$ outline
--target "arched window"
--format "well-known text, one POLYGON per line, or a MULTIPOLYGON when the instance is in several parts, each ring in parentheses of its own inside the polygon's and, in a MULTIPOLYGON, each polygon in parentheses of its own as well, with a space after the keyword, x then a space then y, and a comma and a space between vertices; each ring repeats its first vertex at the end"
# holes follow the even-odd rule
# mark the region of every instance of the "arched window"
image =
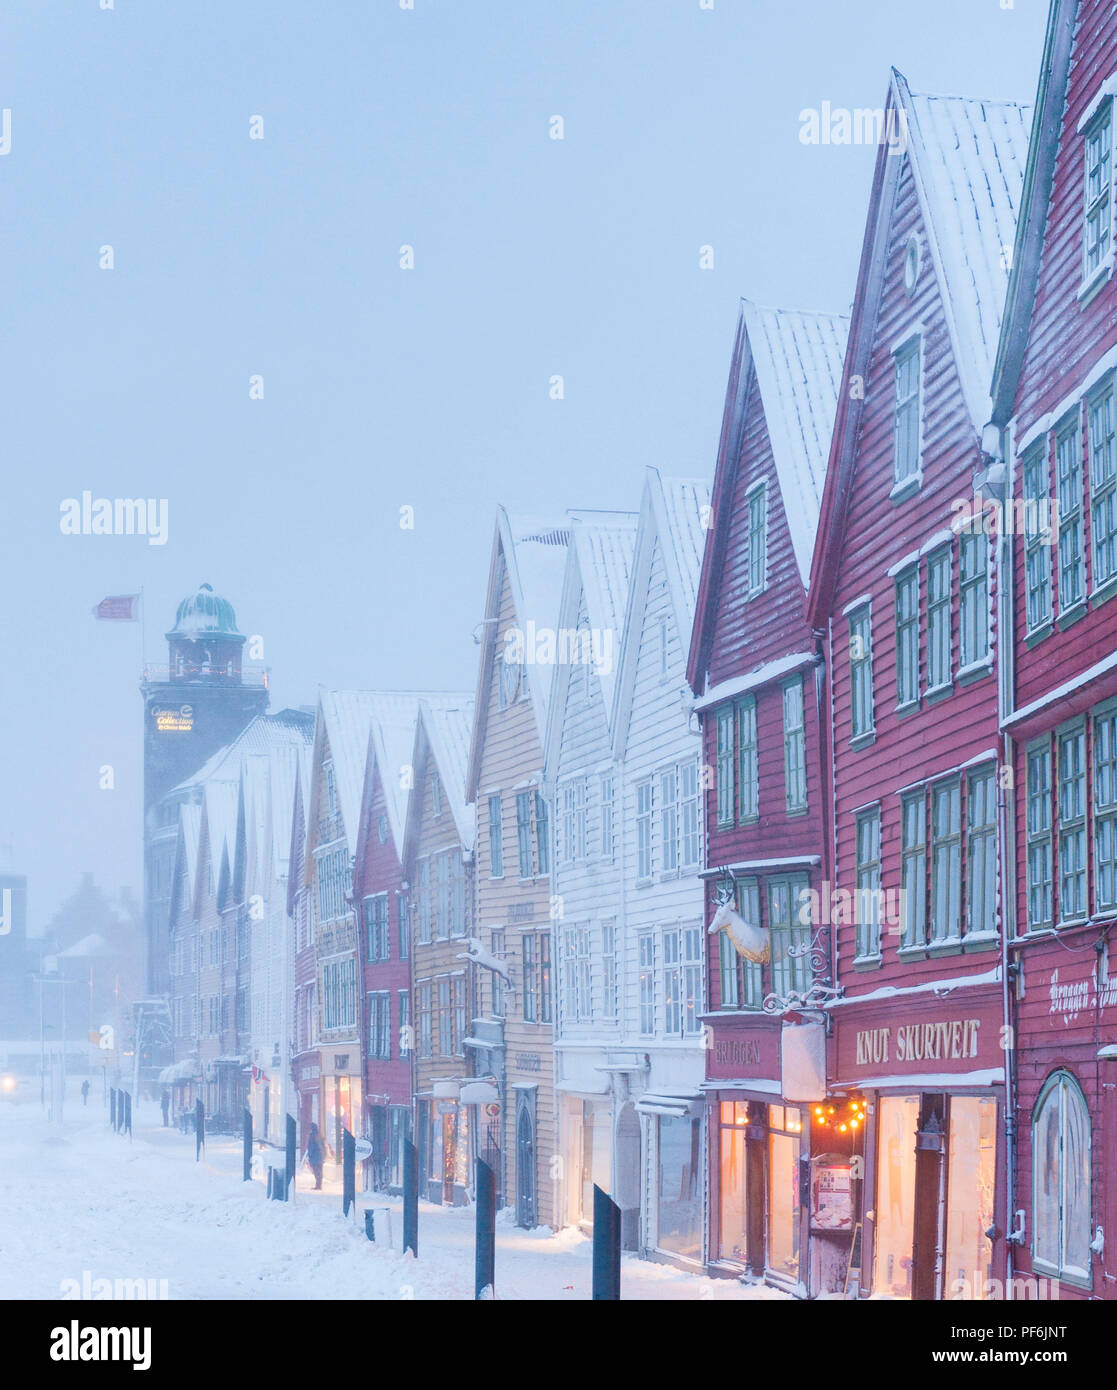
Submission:
POLYGON ((1034 1269, 1069 1282, 1087 1285, 1091 1283, 1091 1121, 1081 1086, 1068 1071, 1056 1071, 1046 1080, 1034 1110, 1032 1131, 1033 1212, 1032 1249, 1034 1269))

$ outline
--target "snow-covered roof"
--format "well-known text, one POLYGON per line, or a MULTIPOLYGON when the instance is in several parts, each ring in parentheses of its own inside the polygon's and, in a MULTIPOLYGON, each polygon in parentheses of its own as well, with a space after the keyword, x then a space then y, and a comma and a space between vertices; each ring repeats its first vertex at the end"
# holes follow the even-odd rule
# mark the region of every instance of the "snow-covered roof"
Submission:
MULTIPOLYGON (((518 620, 523 629, 530 620, 539 628, 555 626, 561 600, 563 577, 570 532, 566 525, 529 517, 507 514, 501 509, 506 526, 502 527, 505 553, 518 620)), ((546 705, 550 690, 549 672, 535 663, 528 663, 528 679, 537 709, 537 724, 541 735, 546 717, 546 705)))
MULTIPOLYGON (((316 769, 324 757, 327 745, 333 771, 343 828, 351 857, 355 852, 367 754, 374 708, 375 692, 364 690, 323 690, 319 694, 319 717, 316 729, 314 761, 316 769)), ((311 826, 317 822, 318 777, 314 774, 307 820, 311 826)))
POLYGON ((445 700, 439 703, 424 699, 420 705, 420 718, 440 775, 442 791, 449 805, 464 849, 472 850, 475 834, 473 807, 466 800, 465 787, 474 702, 472 697, 463 695, 451 703, 445 700))
POLYGON ((928 229, 931 254, 939 271, 962 386, 977 430, 981 430, 991 415, 990 393, 1028 152, 1032 107, 1020 103, 912 93, 904 76, 893 71, 894 98, 905 115, 912 170, 928 229))
POLYGON ((608 669, 598 671, 607 712, 612 710, 614 681, 618 664, 630 582, 633 569, 638 514, 626 512, 582 511, 570 513, 571 533, 591 628, 599 632, 610 632, 615 655, 608 669))
POLYGON ((804 586, 808 583, 849 326, 848 316, 767 308, 742 299, 742 313, 796 560, 804 586))
MULTIPOLYGON (((433 709, 458 709, 469 696, 456 692, 372 692, 370 739, 370 750, 378 764, 388 812, 389 825, 397 851, 401 855, 408 800, 407 780, 401 776, 401 770, 411 763, 420 702, 425 702, 433 709)), ((367 791, 372 791, 370 777, 367 791)))

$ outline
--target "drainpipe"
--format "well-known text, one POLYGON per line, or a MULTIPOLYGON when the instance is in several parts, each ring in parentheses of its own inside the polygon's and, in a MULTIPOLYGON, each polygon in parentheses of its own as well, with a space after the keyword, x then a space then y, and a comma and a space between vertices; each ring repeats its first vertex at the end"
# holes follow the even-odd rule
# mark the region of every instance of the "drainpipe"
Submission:
MULTIPOLYGON (((1016 933, 1015 818, 1015 789, 1012 784, 998 786, 998 867, 1001 883, 1000 954, 1002 1001, 1002 1038, 1005 1070, 1004 1130, 1005 1142, 1005 1183, 1003 1228, 1006 1298, 1010 1296, 1014 1269, 1017 1156, 1017 1092, 1015 992, 1010 966, 1009 941, 1016 933)), ((981 444, 983 468, 975 479, 975 487, 1002 505, 997 533, 995 577, 997 584, 995 650, 997 671, 998 721, 1002 728, 1013 707, 1014 678, 1013 537, 1004 517, 1014 513, 1012 475, 1005 463, 1007 453, 1005 432, 994 423, 984 429, 981 444)), ((1014 742, 1010 734, 1000 733, 1000 766, 1014 767, 1014 742)))

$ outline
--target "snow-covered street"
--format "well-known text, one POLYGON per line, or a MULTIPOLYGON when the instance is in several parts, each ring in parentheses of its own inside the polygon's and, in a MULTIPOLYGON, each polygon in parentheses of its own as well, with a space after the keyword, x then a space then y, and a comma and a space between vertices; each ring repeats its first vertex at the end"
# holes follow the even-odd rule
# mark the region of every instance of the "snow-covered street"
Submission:
MULTIPOLYGON (((98 1280, 151 1281, 171 1299, 473 1299, 474 1211, 420 1204, 420 1260, 400 1255, 400 1199, 358 1193, 358 1214, 367 1206, 390 1206, 393 1250, 365 1239, 363 1219, 346 1221, 340 1213, 340 1187, 329 1182, 321 1193, 306 1190, 304 1169, 294 1203, 268 1202, 262 1182, 241 1183, 241 1141, 214 1135, 197 1164, 192 1136, 161 1127, 158 1107, 150 1102, 137 1108, 133 1140, 110 1132, 106 1105, 95 1095, 84 1109, 73 1080, 62 1126, 48 1124, 37 1097, 0 1105, 0 1299, 55 1299, 98 1280)), ((509 1299, 588 1300, 591 1292, 591 1242, 577 1231, 526 1233, 502 1217, 497 1232, 497 1297, 509 1299)), ((622 1271, 622 1295, 630 1299, 675 1300, 784 1299, 772 1289, 701 1277, 626 1256, 622 1271)))

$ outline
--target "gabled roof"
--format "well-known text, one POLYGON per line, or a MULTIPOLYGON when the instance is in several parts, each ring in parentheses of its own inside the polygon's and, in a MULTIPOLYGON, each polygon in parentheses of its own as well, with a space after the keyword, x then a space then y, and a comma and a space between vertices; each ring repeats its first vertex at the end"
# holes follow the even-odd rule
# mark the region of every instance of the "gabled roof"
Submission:
POLYGON ((400 773, 411 764, 420 702, 425 701, 433 708, 458 708, 467 695, 451 692, 392 692, 371 692, 371 717, 358 832, 358 844, 367 832, 375 770, 379 768, 387 809, 389 827, 397 853, 401 857, 409 793, 406 779, 400 773))
POLYGON ((754 389, 759 395, 799 574, 805 587, 809 579, 849 324, 847 316, 764 307, 743 299, 740 307, 724 408, 712 497, 712 524, 706 535, 687 674, 698 694, 709 662, 718 595, 747 414, 754 389))
POLYGON ((765 308, 743 299, 741 310, 786 513, 797 564, 805 587, 808 581, 849 322, 848 316, 765 308))
POLYGON ((1012 263, 993 374, 991 420, 1002 428, 1014 413, 1015 397, 1028 339, 1033 310, 1069 78, 1078 0, 1051 0, 1012 258, 1012 263))
MULTIPOLYGON (((647 467, 628 602, 620 651, 620 670, 615 693, 616 707, 611 718, 615 756, 624 757, 642 633, 647 606, 654 554, 658 543, 666 576, 679 641, 685 655, 689 648, 709 512, 710 488, 703 479, 662 477, 657 468, 647 467)), ((680 722, 686 721, 680 703, 680 722)))
POLYGON ((419 782, 424 744, 438 771, 442 794, 448 805, 464 852, 472 852, 475 835, 474 807, 465 796, 465 780, 473 718, 473 697, 463 694, 452 703, 449 696, 441 705, 425 699, 420 700, 410 763, 414 771, 414 788, 408 798, 402 858, 406 859, 418 832, 425 790, 419 782))
MULTIPOLYGON (((368 748, 373 712, 374 692, 363 690, 321 690, 319 695, 311 778, 306 819, 309 826, 318 824, 319 773, 328 748, 345 836, 350 857, 355 853, 368 748)), ((309 862, 305 872, 311 872, 309 862)))
POLYGON ((990 415, 989 395, 1006 294, 1027 156, 1032 109, 1020 103, 913 94, 903 76, 894 70, 892 84, 896 102, 906 113, 911 164, 928 231, 929 249, 939 273, 959 374, 976 432, 980 432, 990 415))
MULTIPOLYGON (((538 629, 556 626, 570 533, 567 525, 537 518, 510 515, 503 506, 498 506, 494 529, 470 751, 465 792, 470 799, 475 798, 488 716, 490 682, 503 635, 494 640, 488 629, 499 620, 503 577, 507 571, 518 627, 526 633, 529 621, 538 629)), ((527 665, 528 686, 534 709, 538 735, 541 742, 545 734, 547 702, 550 694, 552 670, 530 661, 527 665)))
MULTIPOLYGON (((571 533, 558 618, 558 633, 576 630, 579 616, 580 598, 584 594, 590 628, 611 644, 611 660, 598 673, 607 725, 611 720, 615 701, 615 681, 621 658, 624 623, 633 568, 638 517, 637 513, 589 510, 568 512, 571 533)), ((556 652, 544 745, 544 766, 554 767, 563 720, 563 710, 571 669, 570 660, 559 660, 556 652)))
POLYGON ((969 98, 913 95, 905 78, 893 68, 885 114, 885 128, 902 130, 907 155, 894 154, 883 142, 878 151, 844 367, 811 572, 808 617, 819 627, 829 606, 836 567, 830 558, 840 551, 853 476, 853 460, 864 392, 851 399, 851 378, 865 376, 873 346, 897 183, 906 158, 910 163, 959 380, 975 434, 979 437, 990 414, 989 389, 1008 280, 1008 270, 1026 159, 1030 109, 1022 104, 969 98))

